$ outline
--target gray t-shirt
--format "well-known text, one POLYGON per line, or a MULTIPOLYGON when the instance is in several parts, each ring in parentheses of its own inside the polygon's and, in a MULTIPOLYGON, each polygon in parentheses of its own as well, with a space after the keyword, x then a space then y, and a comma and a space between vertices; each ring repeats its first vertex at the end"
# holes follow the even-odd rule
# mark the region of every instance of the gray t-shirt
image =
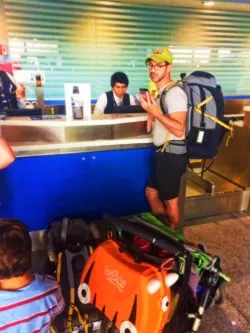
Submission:
MULTIPOLYGON (((167 114, 171 114, 175 112, 187 112, 188 107, 188 103, 187 96, 183 90, 179 87, 178 86, 171 88, 165 95, 165 100, 163 103, 167 108, 167 114)), ((159 146, 163 145, 166 139, 168 132, 166 128, 160 121, 156 120, 155 120, 153 124, 153 133, 152 131, 153 138, 153 142, 155 146, 159 146)), ((183 138, 176 137, 175 135, 171 134, 169 140, 183 140, 183 138)), ((166 84, 159 92, 160 95, 167 86, 166 84)), ((160 101, 157 102, 160 104, 160 101)))

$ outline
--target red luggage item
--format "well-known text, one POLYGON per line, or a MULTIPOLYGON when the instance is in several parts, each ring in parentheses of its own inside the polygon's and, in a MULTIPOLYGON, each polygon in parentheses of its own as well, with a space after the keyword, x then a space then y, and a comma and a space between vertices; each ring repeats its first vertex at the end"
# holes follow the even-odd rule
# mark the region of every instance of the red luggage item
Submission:
POLYGON ((103 243, 97 248, 89 259, 83 271, 79 288, 78 289, 78 295, 81 302, 85 304, 92 304, 102 312, 116 327, 120 329, 120 333, 157 333, 161 332, 169 317, 171 300, 170 285, 174 283, 178 278, 177 273, 169 273, 165 270, 158 270, 160 268, 145 262, 137 263, 128 253, 119 251, 119 245, 113 240, 109 239, 103 243))
POLYGON ((149 242, 145 240, 141 237, 137 235, 133 237, 132 243, 135 245, 143 252, 147 253, 151 251, 152 247, 152 244, 149 242))

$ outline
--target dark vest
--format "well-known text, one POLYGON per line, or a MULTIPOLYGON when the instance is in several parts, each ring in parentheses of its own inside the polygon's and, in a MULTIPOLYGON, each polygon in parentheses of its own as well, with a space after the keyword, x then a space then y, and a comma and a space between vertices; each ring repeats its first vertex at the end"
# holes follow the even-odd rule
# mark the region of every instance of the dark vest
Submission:
MULTIPOLYGON (((107 100, 107 105, 105 109, 104 110, 104 114, 112 114, 113 112, 114 107, 117 107, 116 100, 115 102, 113 91, 108 91, 110 92, 106 92, 107 100)), ((120 106, 128 106, 130 105, 130 101, 129 94, 125 93, 124 97, 123 98, 122 105, 120 106)))

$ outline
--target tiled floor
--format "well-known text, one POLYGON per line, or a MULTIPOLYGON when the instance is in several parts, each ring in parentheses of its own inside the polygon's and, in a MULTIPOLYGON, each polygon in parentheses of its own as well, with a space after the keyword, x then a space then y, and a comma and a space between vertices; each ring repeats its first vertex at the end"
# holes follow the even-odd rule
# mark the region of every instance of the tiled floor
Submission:
POLYGON ((225 301, 221 306, 213 308, 207 311, 205 317, 200 333, 250 333, 250 216, 236 216, 233 218, 229 218, 225 220, 214 222, 212 217, 209 223, 187 227, 183 228, 186 239, 194 242, 205 243, 208 253, 219 255, 222 260, 222 269, 232 278, 232 282, 225 285, 225 301))

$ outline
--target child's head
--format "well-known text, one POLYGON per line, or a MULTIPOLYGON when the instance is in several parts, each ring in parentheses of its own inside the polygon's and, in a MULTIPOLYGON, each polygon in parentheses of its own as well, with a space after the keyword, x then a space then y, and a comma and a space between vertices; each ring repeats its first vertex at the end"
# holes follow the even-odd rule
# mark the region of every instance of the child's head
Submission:
POLYGON ((28 229, 26 225, 20 221, 13 219, 0 219, 0 280, 23 276, 26 273, 31 269, 31 253, 32 247, 28 229))

